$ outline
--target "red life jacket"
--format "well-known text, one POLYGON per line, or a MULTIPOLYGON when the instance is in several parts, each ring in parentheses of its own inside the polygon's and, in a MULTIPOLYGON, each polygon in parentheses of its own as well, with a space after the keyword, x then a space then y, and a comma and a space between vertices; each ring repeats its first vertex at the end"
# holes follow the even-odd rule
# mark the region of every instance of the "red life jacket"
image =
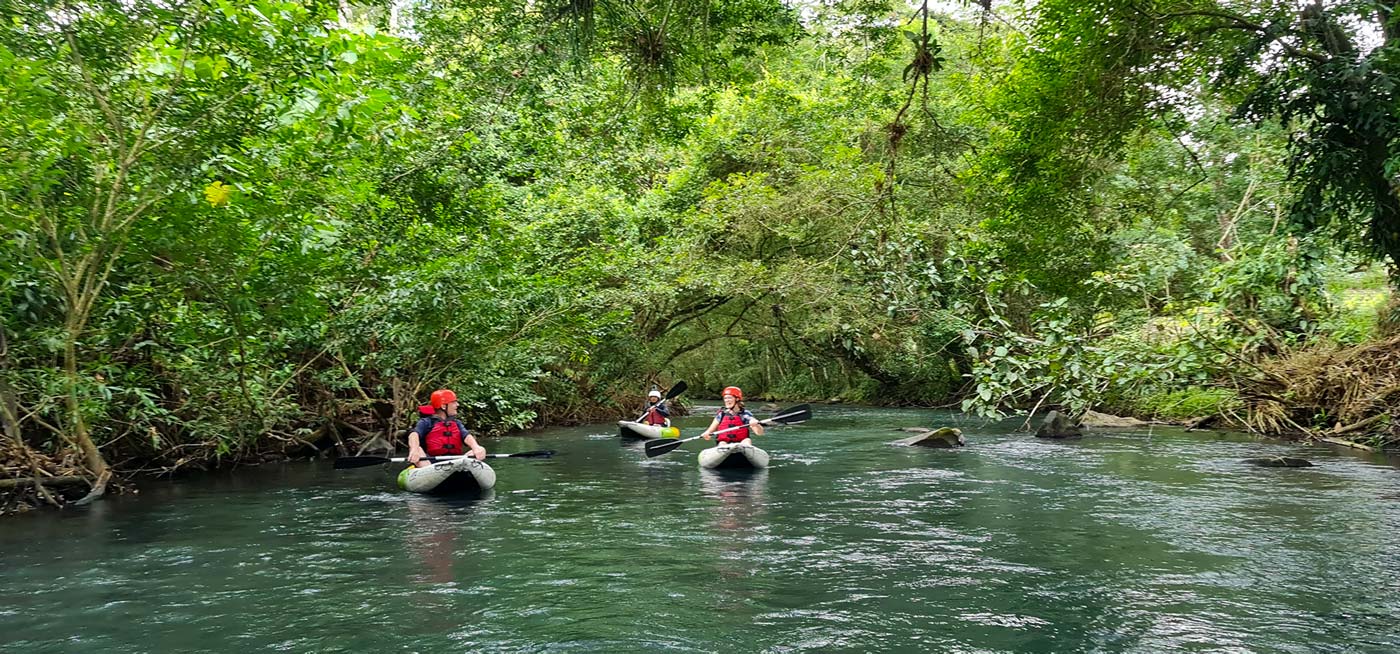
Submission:
POLYGON ((423 449, 430 456, 457 455, 464 454, 464 441, 467 431, 456 418, 451 418, 444 420, 432 417, 432 426, 424 438, 423 449))
POLYGON ((728 443, 736 443, 749 438, 749 429, 747 425, 747 418, 753 417, 747 410, 743 411, 738 415, 734 415, 725 410, 721 409, 718 415, 719 423, 716 432, 733 427, 741 427, 740 429, 716 435, 717 442, 728 443))

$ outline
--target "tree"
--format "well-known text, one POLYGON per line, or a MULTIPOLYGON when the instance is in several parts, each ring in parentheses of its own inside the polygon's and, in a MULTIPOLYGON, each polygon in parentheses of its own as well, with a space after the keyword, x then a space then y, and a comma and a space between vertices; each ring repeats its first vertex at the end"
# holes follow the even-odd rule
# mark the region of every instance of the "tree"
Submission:
POLYGON ((1007 94, 993 104, 1010 118, 1009 139, 982 162, 986 180, 1006 196, 1000 205, 1006 234, 1049 233, 1047 257, 1084 244, 1059 235, 1091 232, 1098 217, 1092 207, 1093 187, 1122 155, 1126 136, 1138 130, 1167 127, 1200 110, 1190 104, 1199 92, 1208 92, 1236 107, 1235 117, 1256 122, 1277 120, 1290 131, 1289 172, 1299 191, 1289 213, 1291 225, 1303 232, 1317 232, 1400 263, 1400 204, 1396 188, 1400 152, 1395 91, 1400 70, 1400 24, 1394 14, 1395 1, 1359 0, 1303 5, 1278 0, 1260 3, 1231 0, 1149 0, 1124 3, 1051 0, 1027 4, 1026 15, 1033 27, 1021 50, 1007 94))
POLYGON ((62 371, 64 411, 55 432, 81 454, 100 494, 109 469, 87 423, 99 382, 84 374, 86 340, 96 311, 141 230, 158 231, 175 216, 227 203, 243 167, 265 164, 255 146, 257 137, 277 133, 288 143, 303 140, 333 146, 387 105, 384 91, 359 89, 353 72, 375 58, 392 56, 392 45, 363 35, 333 30, 334 8, 314 9, 300 3, 266 0, 259 2, 69 4, 57 9, 46 3, 12 3, 0 39, 0 62, 9 72, 0 84, 0 141, 0 196, 5 240, 50 285, 59 306, 58 351, 62 371))

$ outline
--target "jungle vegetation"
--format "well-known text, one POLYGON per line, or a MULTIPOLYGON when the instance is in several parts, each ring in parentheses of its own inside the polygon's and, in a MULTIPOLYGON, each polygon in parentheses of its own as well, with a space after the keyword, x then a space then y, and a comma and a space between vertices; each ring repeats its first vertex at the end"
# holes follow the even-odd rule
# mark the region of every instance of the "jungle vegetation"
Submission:
POLYGON ((1373 0, 972 0, 908 4, 876 0, 380 0, 141 0, 126 2, 3 0, 0 24, 0 468, 32 501, 62 502, 58 485, 19 481, 72 479, 97 493, 131 475, 241 462, 402 433, 432 388, 455 388, 473 426, 487 432, 617 418, 651 387, 684 378, 698 395, 734 384, 756 397, 949 407, 988 416, 1093 409, 1169 420, 1208 416, 1265 434, 1334 432, 1379 446, 1395 442, 1397 345, 1390 296, 1400 249, 1396 85, 1400 56, 1396 2, 1373 0))

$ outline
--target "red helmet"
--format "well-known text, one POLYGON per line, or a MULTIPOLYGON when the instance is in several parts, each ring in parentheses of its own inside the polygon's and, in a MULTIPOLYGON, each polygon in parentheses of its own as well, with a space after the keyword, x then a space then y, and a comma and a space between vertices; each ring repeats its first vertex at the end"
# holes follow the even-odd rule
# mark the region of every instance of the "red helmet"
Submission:
POLYGON ((435 409, 441 409, 447 406, 449 403, 457 401, 457 397, 452 390, 442 389, 433 392, 430 397, 430 404, 435 409))
POLYGON ((730 395, 734 396, 736 400, 743 400, 743 395, 741 389, 734 386, 730 386, 723 389, 722 395, 730 395))

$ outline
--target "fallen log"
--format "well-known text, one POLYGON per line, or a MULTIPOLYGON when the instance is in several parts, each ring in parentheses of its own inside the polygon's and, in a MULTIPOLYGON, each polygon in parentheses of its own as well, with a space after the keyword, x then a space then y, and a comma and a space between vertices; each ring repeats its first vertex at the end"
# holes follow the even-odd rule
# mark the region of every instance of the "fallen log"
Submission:
POLYGON ((1369 417, 1349 425, 1344 426, 1338 425, 1330 432, 1334 435, 1341 435, 1361 430, 1390 417, 1388 413, 1381 413, 1369 417))
POLYGON ((83 484, 90 483, 86 477, 78 476, 58 476, 41 478, 27 477, 4 479, 0 479, 0 489, 8 489, 33 485, 46 486, 57 486, 83 484))
POLYGON ((1332 437, 1317 437, 1316 440, 1323 442, 1345 446, 1369 452, 1376 452, 1377 448, 1365 445, 1344 439, 1332 437))

